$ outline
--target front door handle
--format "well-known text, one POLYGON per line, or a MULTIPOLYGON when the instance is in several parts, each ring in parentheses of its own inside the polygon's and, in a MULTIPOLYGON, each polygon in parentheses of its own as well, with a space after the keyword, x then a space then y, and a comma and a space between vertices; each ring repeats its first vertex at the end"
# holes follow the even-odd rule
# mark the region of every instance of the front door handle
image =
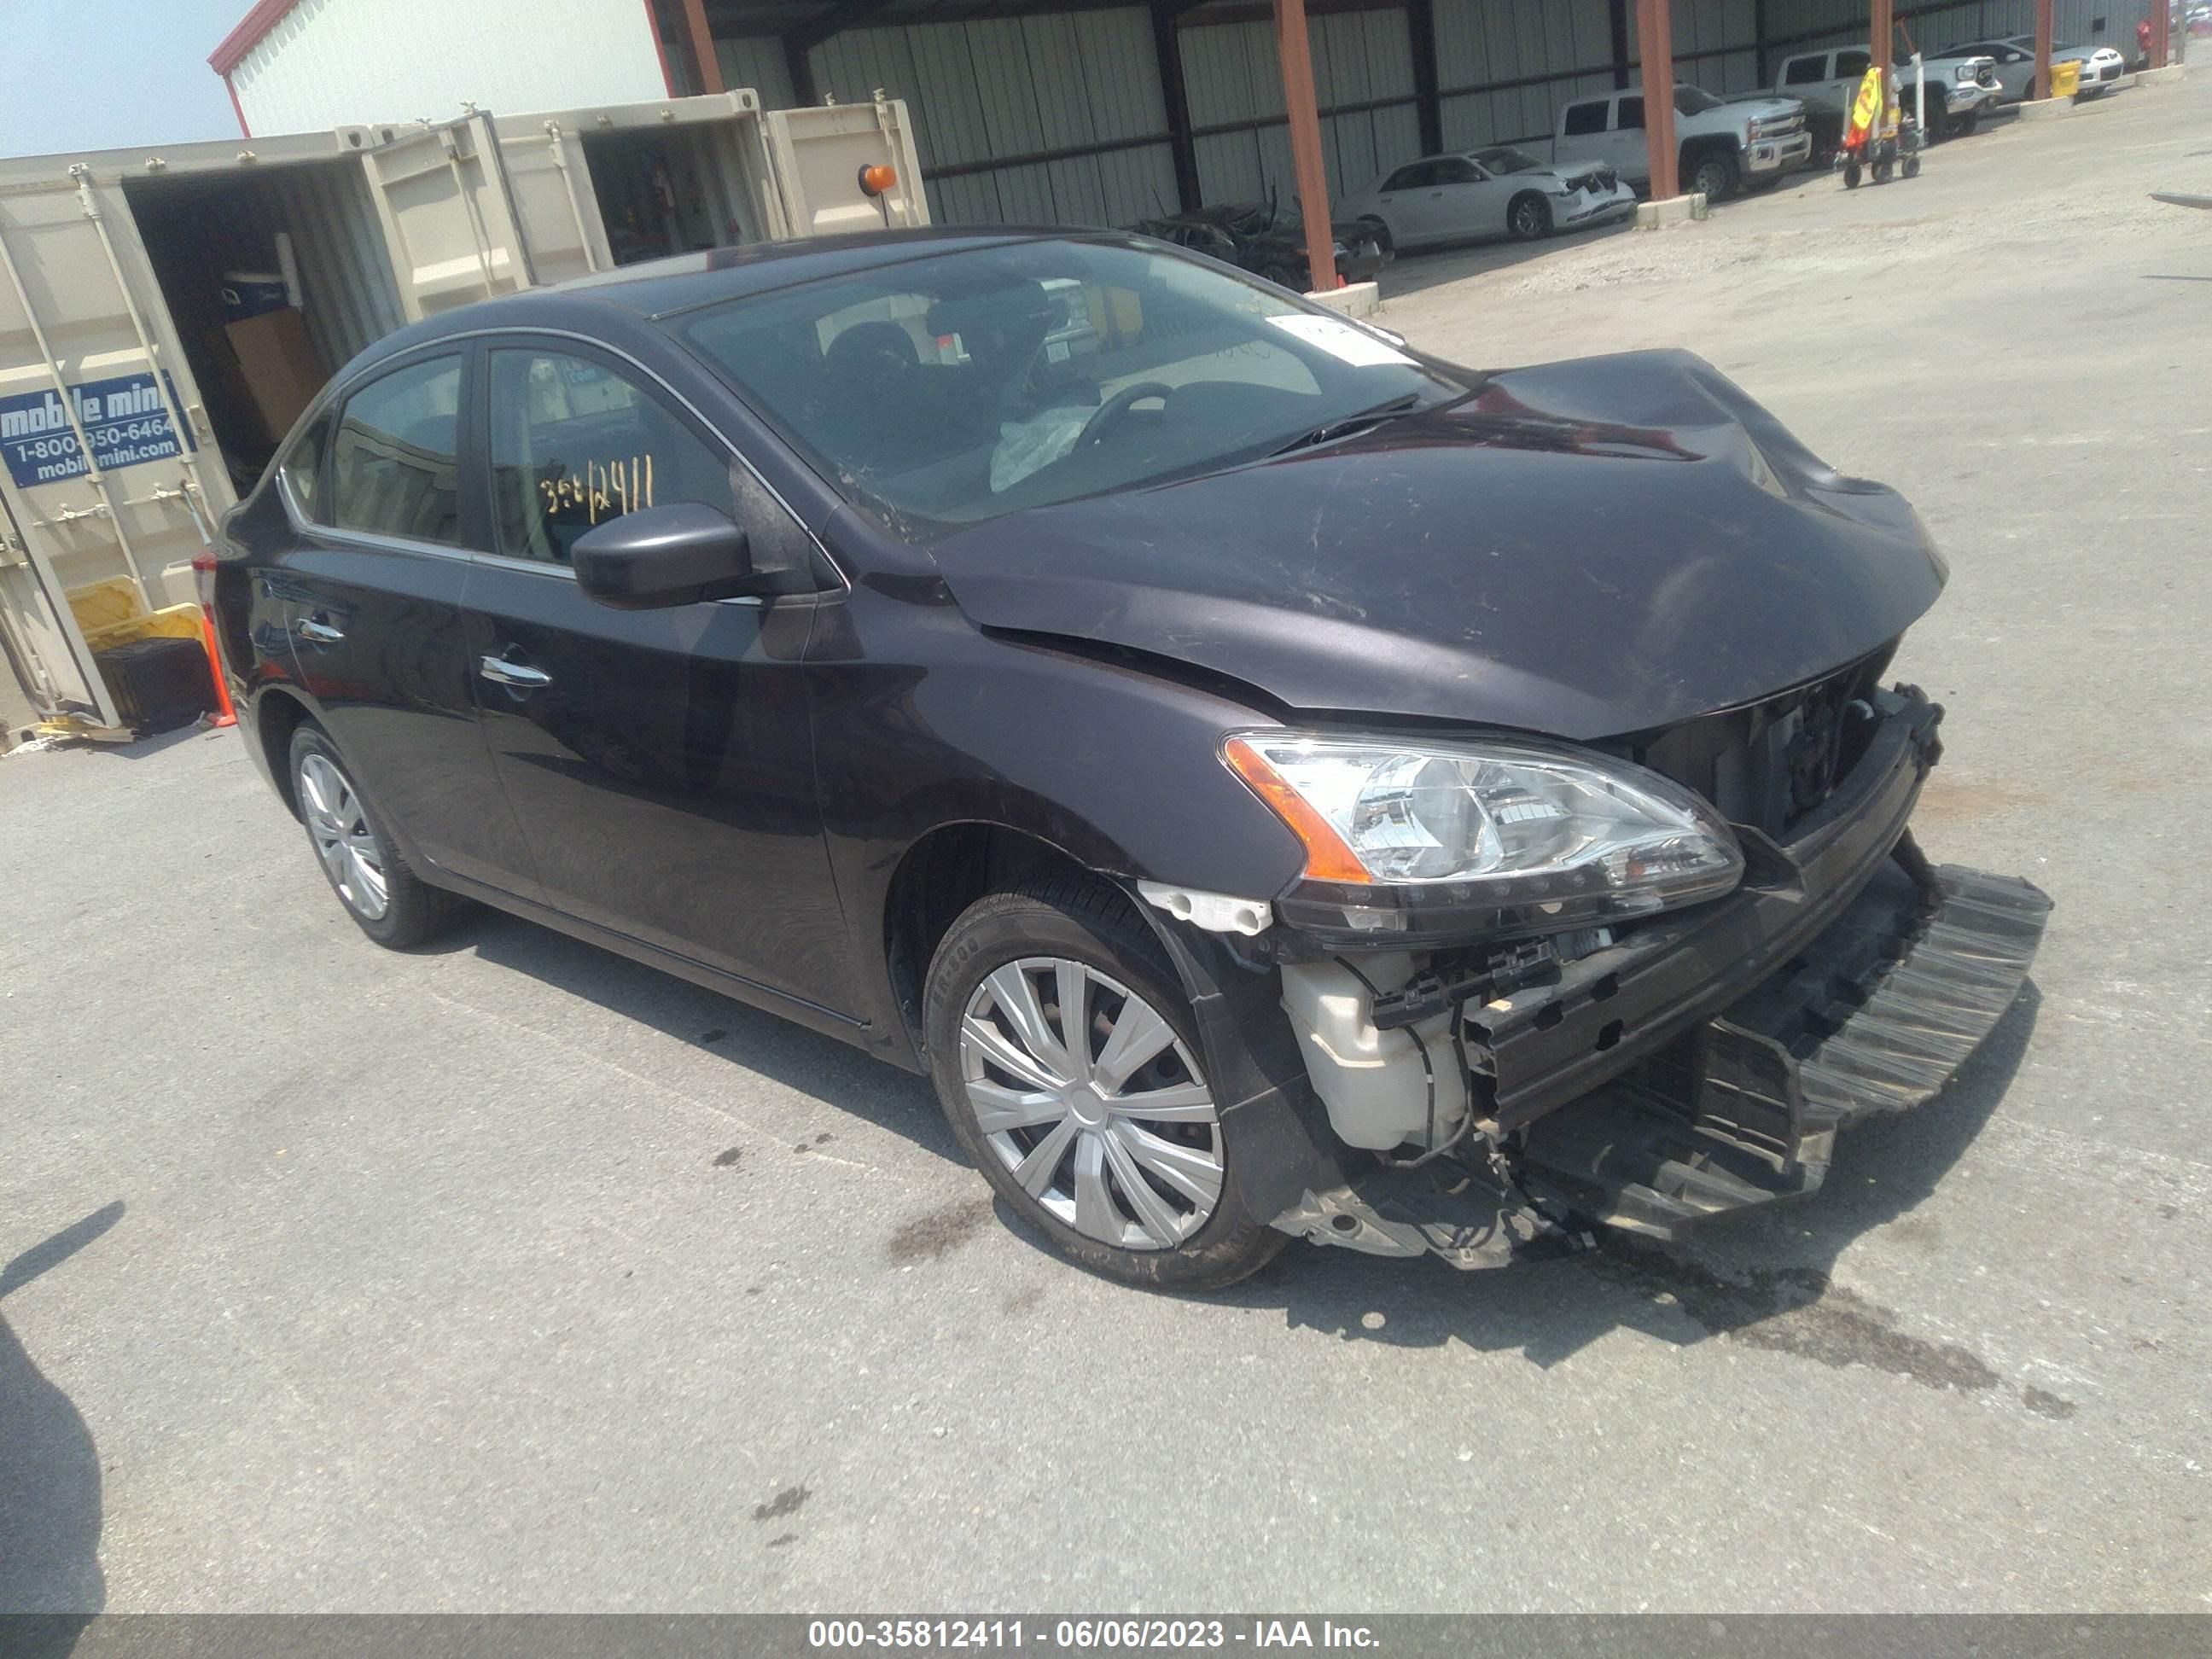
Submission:
POLYGON ((488 655, 480 659, 480 673, 484 678, 503 685, 520 689, 534 689, 544 687, 551 683, 551 675, 532 666, 511 661, 502 657, 488 655))
POLYGON ((319 615, 301 619, 295 625, 295 632, 301 638, 313 642, 326 644, 339 642, 345 638, 344 631, 323 621, 319 615))

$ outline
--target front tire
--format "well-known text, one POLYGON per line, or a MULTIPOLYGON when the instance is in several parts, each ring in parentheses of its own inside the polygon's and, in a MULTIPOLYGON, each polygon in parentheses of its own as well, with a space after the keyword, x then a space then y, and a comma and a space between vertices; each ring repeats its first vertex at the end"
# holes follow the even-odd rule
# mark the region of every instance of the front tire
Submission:
POLYGON ((1550 206, 1541 196, 1532 192, 1525 192, 1513 198, 1509 205, 1507 216, 1508 230, 1516 240, 1528 241, 1540 240, 1552 233, 1553 222, 1550 206))
POLYGON ((951 926, 933 959, 924 994, 925 1040, 934 1085, 952 1130, 999 1197, 1073 1262, 1125 1284, 1158 1288, 1213 1289, 1244 1278, 1274 1255, 1288 1238, 1246 1212, 1234 1141, 1207 1085, 1195 1024, 1182 990, 1146 925, 1119 892, 1101 884, 1058 878, 977 900, 951 926))
POLYGON ((388 948, 401 949, 423 944, 447 929, 466 908, 465 900, 422 881, 409 866, 388 830, 320 726, 304 721, 293 736, 288 757, 294 794, 319 865, 350 918, 371 939, 388 948))
POLYGON ((1734 158, 1718 151, 1709 151, 1694 158, 1691 169, 1691 191, 1705 195, 1709 204, 1717 204, 1728 199, 1735 193, 1741 176, 1740 169, 1734 158))

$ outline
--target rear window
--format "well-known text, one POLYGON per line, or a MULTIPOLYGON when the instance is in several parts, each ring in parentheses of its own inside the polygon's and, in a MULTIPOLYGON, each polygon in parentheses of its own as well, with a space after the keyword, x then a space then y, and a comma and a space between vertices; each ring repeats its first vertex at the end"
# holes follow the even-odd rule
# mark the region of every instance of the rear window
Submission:
POLYGON ((462 359, 457 355, 423 360, 388 374, 354 393, 346 403, 334 437, 329 523, 342 530, 448 545, 459 545, 457 449, 462 359))
POLYGON ((1625 97, 1620 101, 1617 127, 1620 131, 1640 130, 1644 127, 1644 104, 1642 97, 1625 97))
POLYGON ((1563 129, 1565 136, 1583 136, 1601 133, 1606 130, 1607 105, 1604 100, 1571 105, 1565 111, 1563 129))
POLYGON ((1826 53, 1791 59, 1785 66, 1784 84, 1797 85, 1817 83, 1829 78, 1826 72, 1828 58, 1826 53))
POLYGON ((1864 50, 1838 52, 1836 58, 1836 77, 1841 79, 1855 79, 1863 76, 1869 68, 1872 61, 1870 52, 1864 50))

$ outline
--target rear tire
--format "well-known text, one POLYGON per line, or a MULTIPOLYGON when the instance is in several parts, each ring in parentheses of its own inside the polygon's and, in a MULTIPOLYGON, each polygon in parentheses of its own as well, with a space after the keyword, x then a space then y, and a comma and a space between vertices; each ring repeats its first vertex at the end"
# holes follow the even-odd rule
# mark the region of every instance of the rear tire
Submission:
POLYGON ((1103 884, 1058 877, 979 899, 955 921, 933 956, 924 990, 924 1034, 933 1083, 951 1128, 998 1196, 1074 1263, 1125 1284, 1150 1288, 1212 1289, 1242 1279, 1273 1258, 1289 1237, 1250 1216, 1243 1200, 1235 1135, 1222 1121, 1204 1076, 1201 1046, 1189 1005, 1155 937, 1123 896, 1103 884))
POLYGON ((1551 234, 1553 225, 1553 216, 1547 202, 1539 194, 1530 191, 1515 197, 1507 208, 1507 224, 1509 231, 1516 240, 1528 241, 1540 240, 1551 234))
POLYGON ((1862 164, 1856 158, 1845 161, 1844 170, 1844 182, 1847 190, 1855 190, 1860 187, 1863 176, 1862 164))
POLYGON ((448 929, 468 908, 467 900, 422 881, 409 866, 387 828, 321 727, 310 720, 301 723, 291 740, 288 757, 295 798, 318 863, 349 916, 374 942, 401 950, 424 943, 448 929))

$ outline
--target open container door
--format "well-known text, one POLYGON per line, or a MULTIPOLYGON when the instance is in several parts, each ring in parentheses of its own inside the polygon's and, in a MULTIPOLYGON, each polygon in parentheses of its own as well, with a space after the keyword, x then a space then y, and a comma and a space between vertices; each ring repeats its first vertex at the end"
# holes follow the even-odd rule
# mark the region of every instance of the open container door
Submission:
POLYGON ((118 729, 121 720, 50 563, 40 548, 15 527, 12 514, 0 502, 0 638, 43 720, 71 719, 118 729))
POLYGON ((927 225, 930 220, 912 128, 903 100, 879 98, 869 104, 832 105, 764 112, 760 118, 781 223, 771 223, 770 234, 779 238, 808 237, 927 225), (892 168, 896 181, 878 194, 870 195, 860 184, 864 170, 883 165, 892 168))
POLYGON ((118 179, 84 163, 58 163, 53 173, 21 179, 0 194, 0 498, 5 498, 7 549, 0 553, 0 603, 7 608, 8 637, 23 656, 46 718, 82 728, 121 728, 125 720, 94 659, 103 630, 125 625, 198 638, 198 624, 191 562, 211 538, 213 523, 235 500, 222 465, 209 465, 208 427, 198 391, 118 179))
POLYGON ((531 287, 535 282, 528 249, 519 222, 490 115, 474 112, 454 121, 374 130, 383 140, 363 152, 362 161, 378 210, 407 320, 416 320, 461 305, 531 287))
POLYGON ((498 118, 495 129, 512 208, 525 236, 532 270, 538 283, 551 284, 611 269, 616 263, 594 191, 592 175, 583 134, 573 113, 498 118))
POLYGON ((538 281, 549 283, 653 259, 765 240, 774 234, 768 174, 756 92, 742 88, 720 94, 500 117, 495 125, 512 197, 538 281))

